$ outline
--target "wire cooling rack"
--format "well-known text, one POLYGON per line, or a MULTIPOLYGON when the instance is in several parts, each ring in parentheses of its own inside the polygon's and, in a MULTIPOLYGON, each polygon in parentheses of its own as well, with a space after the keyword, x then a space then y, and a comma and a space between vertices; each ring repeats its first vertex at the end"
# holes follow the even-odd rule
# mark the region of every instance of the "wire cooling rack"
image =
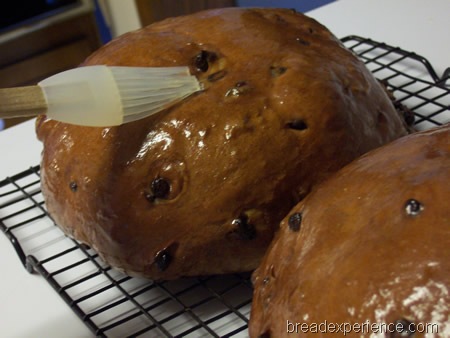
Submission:
MULTIPOLYGON (((37 272, 48 282, 97 337, 247 337, 247 325, 251 309, 252 290, 249 273, 184 279, 174 281, 158 282, 129 277, 113 269, 103 262, 93 250, 65 236, 54 223, 46 212, 45 204, 40 188, 40 174, 38 165, 0 182, 0 228, 10 240, 25 268, 31 273, 37 272)), ((416 129, 423 130, 450 122, 450 107, 449 70, 440 79, 426 59, 412 53, 364 38, 351 36, 342 39, 345 45, 356 53, 373 73, 395 94, 397 106, 405 105, 414 112, 416 129)))

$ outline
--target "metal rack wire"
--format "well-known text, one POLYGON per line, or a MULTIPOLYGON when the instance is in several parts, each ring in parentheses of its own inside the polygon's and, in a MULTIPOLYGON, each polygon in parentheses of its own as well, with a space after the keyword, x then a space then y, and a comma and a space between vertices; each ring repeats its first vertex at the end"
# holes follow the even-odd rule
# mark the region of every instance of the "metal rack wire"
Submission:
MULTIPOLYGON (((49 217, 40 188, 39 166, 35 166, 0 182, 0 228, 10 240, 24 266, 30 273, 37 272, 48 282, 97 337, 246 337, 251 304, 252 290, 249 273, 197 278, 189 278, 165 282, 159 282, 129 277, 106 265, 93 250, 65 236, 49 217)), ((358 55, 377 78, 384 82, 394 94, 398 103, 408 106, 415 113, 415 127, 420 130, 450 122, 450 107, 449 70, 440 79, 426 59, 415 54, 361 37, 351 36, 343 39, 344 44, 358 55)))
POLYGON ((450 80, 450 68, 447 68, 443 75, 439 77, 427 59, 413 52, 405 51, 398 47, 394 47, 369 39, 356 36, 349 36, 342 39, 343 44, 364 61, 369 70, 381 81, 385 83, 390 91, 394 94, 397 104, 403 104, 413 111, 415 116, 414 126, 418 130, 426 130, 450 122, 450 80))

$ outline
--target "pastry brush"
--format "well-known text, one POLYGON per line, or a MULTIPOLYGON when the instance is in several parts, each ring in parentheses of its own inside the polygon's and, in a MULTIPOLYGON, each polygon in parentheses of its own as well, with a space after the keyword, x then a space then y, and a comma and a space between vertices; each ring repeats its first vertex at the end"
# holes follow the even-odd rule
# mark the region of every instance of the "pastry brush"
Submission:
POLYGON ((49 118, 68 123, 80 125, 102 127, 118 125, 140 119, 164 110, 177 103, 196 92, 202 90, 202 86, 194 76, 190 74, 188 67, 115 67, 101 65, 81 67, 62 72, 52 76, 33 86, 0 89, 0 118, 7 118, 39 115, 46 114, 49 118))

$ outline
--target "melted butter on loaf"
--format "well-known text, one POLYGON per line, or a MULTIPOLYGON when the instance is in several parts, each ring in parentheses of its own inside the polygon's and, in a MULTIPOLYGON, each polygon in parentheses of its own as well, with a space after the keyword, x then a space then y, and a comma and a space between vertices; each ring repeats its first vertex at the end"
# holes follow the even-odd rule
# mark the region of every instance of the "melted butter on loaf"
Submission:
POLYGON ((42 166, 42 183, 48 209, 62 229, 91 246, 110 264, 130 274, 157 279, 170 279, 182 276, 249 271, 256 267, 286 213, 318 183, 359 155, 405 134, 406 130, 385 92, 360 61, 320 24, 304 15, 287 10, 230 8, 210 11, 169 19, 115 39, 89 57, 83 65, 103 64, 121 66, 188 66, 204 85, 205 89, 163 112, 139 121, 107 129, 78 127, 41 119, 37 125, 38 136, 44 143, 42 166), (66 148, 56 141, 65 134, 74 144, 66 148), (68 184, 77 181, 77 193, 72 192, 68 184), (165 194, 154 188, 157 181, 161 182, 165 194), (383 125, 378 122, 380 110, 384 115, 383 125))

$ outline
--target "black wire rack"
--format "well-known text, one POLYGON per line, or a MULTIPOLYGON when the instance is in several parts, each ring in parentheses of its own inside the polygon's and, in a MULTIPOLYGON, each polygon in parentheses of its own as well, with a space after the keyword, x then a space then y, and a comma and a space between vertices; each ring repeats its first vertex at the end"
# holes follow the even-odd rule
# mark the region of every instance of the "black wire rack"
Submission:
MULTIPOLYGON (((48 215, 40 188, 40 166, 36 166, 0 181, 0 228, 10 240, 25 268, 31 273, 37 272, 46 280, 97 337, 247 337, 247 326, 251 308, 252 292, 250 273, 182 279, 174 281, 159 282, 129 277, 106 265, 93 250, 65 236, 48 215)), ((415 128, 423 130, 450 122, 450 107, 449 69, 440 78, 426 59, 414 53, 356 36, 350 36, 342 39, 344 44, 361 58, 376 77, 385 83, 395 96, 397 104, 403 104, 415 113, 415 128)))

